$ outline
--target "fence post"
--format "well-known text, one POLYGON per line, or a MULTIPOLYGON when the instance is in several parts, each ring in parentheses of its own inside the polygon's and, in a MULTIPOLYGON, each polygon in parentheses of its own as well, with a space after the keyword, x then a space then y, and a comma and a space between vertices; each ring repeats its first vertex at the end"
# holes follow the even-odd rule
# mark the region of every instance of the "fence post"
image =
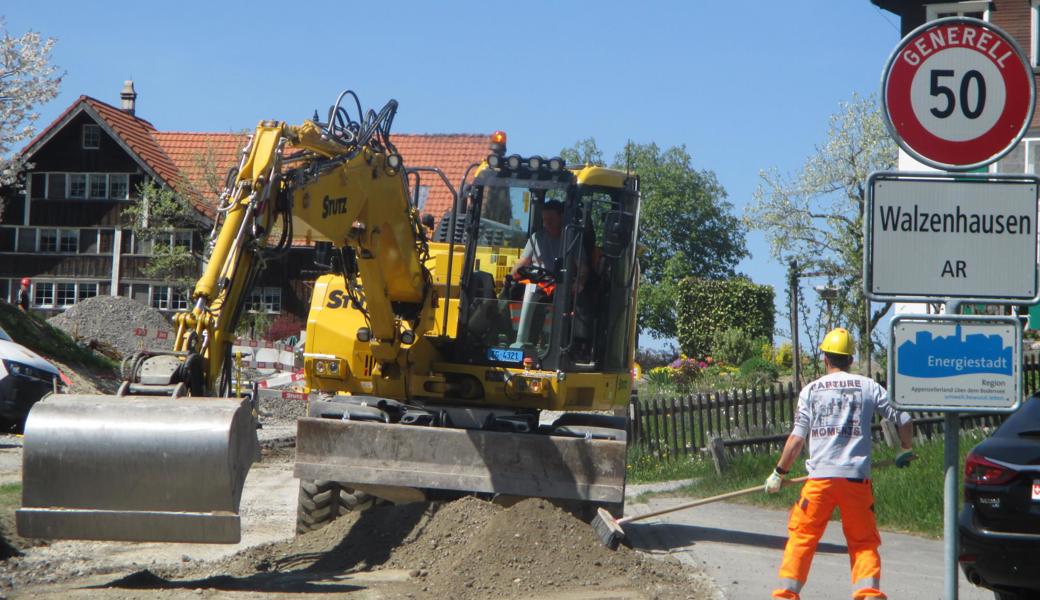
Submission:
POLYGON ((785 418, 785 422, 794 422, 797 403, 798 394, 793 383, 789 382, 787 386, 787 395, 785 405, 787 412, 787 418, 785 418))
POLYGON ((714 396, 715 404, 715 408, 714 412, 715 416, 715 427, 712 432, 714 436, 721 436, 723 431, 722 422, 723 424, 722 394, 719 392, 715 392, 714 396))
POLYGON ((712 457, 714 466, 717 474, 720 475, 726 470, 728 463, 725 451, 725 447, 722 438, 718 437, 712 437, 709 444, 709 451, 712 457))
POLYGON ((678 450, 678 442, 679 434, 677 424, 678 423, 676 402, 674 396, 669 401, 671 415, 670 413, 671 429, 671 458, 677 458, 679 453, 678 450))
POLYGON ((690 414, 687 406, 688 404, 688 397, 684 395, 678 399, 680 429, 681 433, 681 447, 683 455, 689 455, 689 448, 687 444, 688 430, 689 429, 688 424, 690 414))
POLYGON ((881 419, 881 428, 884 440, 889 447, 896 448, 901 447, 901 445, 898 434, 897 428, 895 424, 885 419, 881 419))
POLYGON ((696 432, 697 440, 697 449, 706 448, 706 436, 704 424, 705 422, 704 417, 705 411, 709 409, 710 401, 706 395, 698 393, 696 397, 697 403, 697 428, 696 432))

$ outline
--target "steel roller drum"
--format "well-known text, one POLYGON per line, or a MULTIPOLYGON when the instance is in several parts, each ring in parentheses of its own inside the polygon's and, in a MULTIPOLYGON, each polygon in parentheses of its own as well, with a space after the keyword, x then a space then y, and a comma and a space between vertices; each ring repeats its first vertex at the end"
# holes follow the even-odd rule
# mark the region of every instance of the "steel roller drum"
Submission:
POLYGON ((209 398, 121 397, 97 395, 53 395, 36 404, 29 414, 24 435, 22 508, 17 511, 18 535, 31 538, 234 543, 240 541, 239 505, 246 476, 259 451, 254 419, 247 399, 209 398))

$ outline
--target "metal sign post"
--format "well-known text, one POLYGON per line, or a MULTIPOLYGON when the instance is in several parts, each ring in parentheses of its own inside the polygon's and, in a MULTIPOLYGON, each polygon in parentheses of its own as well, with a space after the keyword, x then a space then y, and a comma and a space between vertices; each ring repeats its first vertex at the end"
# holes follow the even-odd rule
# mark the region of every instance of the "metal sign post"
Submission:
MULTIPOLYGON (((960 302, 974 301, 989 304, 1037 303, 1038 298, 1036 178, 1016 177, 899 174, 872 174, 865 223, 864 294, 873 301, 946 302, 947 315, 937 320, 924 315, 893 318, 889 354, 889 384, 893 404, 905 410, 945 411, 944 476, 945 598, 957 599, 957 501, 959 489, 959 412, 1012 412, 1021 402, 1020 366, 1021 326, 1014 318, 974 318, 958 316, 960 302)), ((1021 139, 1033 116, 1036 91, 1033 70, 1024 52, 1008 34, 983 20, 958 17, 930 21, 906 35, 892 53, 882 75, 883 112, 891 135, 905 152, 927 166, 948 171, 974 171, 1009 153, 1021 139)))
POLYGON ((1016 317, 958 315, 960 302, 953 299, 946 299, 947 315, 900 315, 893 318, 889 346, 889 393, 893 406, 904 411, 944 411, 944 511, 945 599, 954 600, 958 598, 957 577, 958 542, 957 533, 957 501, 959 494, 959 446, 960 412, 1014 412, 1020 405, 1023 393, 1021 365, 1022 330, 1020 321, 1016 317))

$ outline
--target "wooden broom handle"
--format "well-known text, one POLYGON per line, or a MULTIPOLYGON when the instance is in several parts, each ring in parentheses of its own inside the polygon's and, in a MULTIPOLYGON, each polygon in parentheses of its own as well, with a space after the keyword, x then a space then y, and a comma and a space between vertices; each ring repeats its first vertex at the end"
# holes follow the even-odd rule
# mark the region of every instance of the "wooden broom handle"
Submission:
MULTIPOLYGON (((763 485, 758 485, 753 487, 705 498, 664 509, 636 516, 621 518, 616 522, 620 525, 631 522, 642 520, 669 513, 699 506, 763 491, 763 485)), ((807 475, 789 480, 784 480, 781 484, 786 485, 804 482, 810 478, 807 475)))

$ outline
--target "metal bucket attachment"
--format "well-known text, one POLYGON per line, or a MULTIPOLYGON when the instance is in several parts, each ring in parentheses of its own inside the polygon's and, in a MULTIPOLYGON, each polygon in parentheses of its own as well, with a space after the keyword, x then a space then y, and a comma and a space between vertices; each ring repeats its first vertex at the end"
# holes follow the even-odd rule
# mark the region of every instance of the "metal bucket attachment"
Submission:
POLYGON ((426 488, 619 504, 624 496, 626 443, 621 441, 402 425, 314 418, 298 419, 297 448, 294 473, 297 478, 315 480, 332 480, 359 487, 380 486, 426 488))
POLYGON ((248 399, 121 397, 94 395, 53 395, 35 405, 28 416, 24 435, 22 508, 16 514, 18 534, 30 538, 229 543, 237 543, 241 537, 238 510, 246 475, 259 454, 255 425, 248 399))

